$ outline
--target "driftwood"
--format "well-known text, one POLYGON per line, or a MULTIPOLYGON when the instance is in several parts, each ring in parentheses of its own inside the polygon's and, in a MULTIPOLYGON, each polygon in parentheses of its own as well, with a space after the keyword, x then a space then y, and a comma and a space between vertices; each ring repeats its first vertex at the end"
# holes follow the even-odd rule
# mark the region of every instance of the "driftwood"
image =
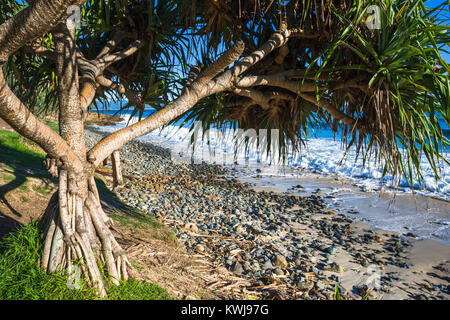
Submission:
MULTIPOLYGON (((95 171, 98 173, 105 175, 107 175, 113 177, 114 174, 112 169, 102 168, 97 168, 95 171)), ((123 178, 130 179, 130 180, 133 179, 137 180, 142 178, 134 175, 122 175, 123 178)))
POLYGON ((117 150, 112 153, 111 158, 112 162, 113 178, 113 188, 115 188, 120 185, 123 185, 123 181, 121 169, 120 156, 120 152, 117 150))

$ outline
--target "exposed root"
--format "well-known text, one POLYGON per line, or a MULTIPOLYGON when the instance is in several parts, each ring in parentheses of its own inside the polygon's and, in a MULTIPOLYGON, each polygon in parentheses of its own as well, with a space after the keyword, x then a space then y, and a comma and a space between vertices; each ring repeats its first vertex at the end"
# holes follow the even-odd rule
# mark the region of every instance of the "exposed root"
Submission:
POLYGON ((130 265, 124 251, 115 239, 109 228, 112 224, 110 219, 102 210, 98 193, 93 176, 87 184, 87 195, 83 198, 81 190, 77 189, 80 184, 76 177, 65 170, 59 170, 59 192, 52 199, 53 204, 48 209, 42 220, 46 231, 44 248, 40 265, 49 272, 66 271, 70 274, 73 270, 75 262, 80 263, 80 267, 89 285, 94 286, 102 298, 106 296, 105 283, 98 262, 105 267, 106 274, 114 285, 118 285, 121 280, 128 280, 127 267, 130 265))

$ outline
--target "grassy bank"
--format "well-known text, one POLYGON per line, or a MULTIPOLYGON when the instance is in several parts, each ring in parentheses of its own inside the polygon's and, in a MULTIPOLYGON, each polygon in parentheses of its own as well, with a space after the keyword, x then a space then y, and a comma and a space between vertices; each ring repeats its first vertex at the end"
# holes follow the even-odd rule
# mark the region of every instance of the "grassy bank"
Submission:
POLYGON ((44 160, 45 154, 39 147, 30 141, 20 136, 18 133, 4 130, 0 130, 0 148, 1 150, 0 161, 14 167, 18 165, 38 169, 45 169, 42 161, 44 160))
MULTIPOLYGON (((80 289, 69 289, 72 282, 67 274, 59 273, 48 274, 39 266, 39 259, 42 248, 42 236, 39 231, 36 222, 27 225, 4 239, 0 243, 0 275, 0 299, 27 299, 50 300, 72 299, 93 300, 98 298, 93 289, 88 287, 80 280, 80 289)), ((108 300, 165 300, 171 298, 165 290, 156 285, 131 279, 129 282, 121 282, 119 286, 107 285, 108 300)))
MULTIPOLYGON (((40 266, 39 260, 42 250, 43 242, 42 235, 38 228, 38 224, 36 221, 25 225, 15 232, 8 235, 0 241, 0 300, 11 299, 35 299, 44 300, 77 299, 88 300, 99 299, 94 290, 88 287, 81 280, 79 289, 70 289, 71 285, 68 274, 63 272, 48 274, 40 266)), ((26 193, 36 192, 49 197, 51 192, 45 187, 27 186, 27 180, 31 169, 33 178, 51 179, 46 171, 43 162, 45 155, 38 146, 14 132, 4 130, 0 130, 0 164, 4 191, 2 197, 9 192, 23 194, 22 201, 29 201, 26 193)), ((154 284, 132 279, 126 282, 121 282, 119 286, 107 285, 108 300, 142 300, 171 299, 166 290, 154 284)), ((137 215, 121 218, 129 225, 142 224, 142 217, 137 215)), ((58 130, 57 123, 48 123, 54 130, 58 130)), ((158 228, 150 223, 146 223, 147 228, 158 228)), ((119 214, 113 217, 119 220, 119 214)))

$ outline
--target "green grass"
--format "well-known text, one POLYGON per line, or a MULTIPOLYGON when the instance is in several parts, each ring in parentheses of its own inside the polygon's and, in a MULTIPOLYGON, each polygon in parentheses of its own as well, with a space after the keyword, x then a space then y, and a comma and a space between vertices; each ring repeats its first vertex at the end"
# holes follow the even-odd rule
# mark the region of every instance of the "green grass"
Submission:
POLYGON ((158 221, 157 221, 155 217, 131 211, 127 214, 117 213, 110 214, 110 217, 124 226, 132 228, 132 233, 137 235, 142 234, 150 235, 152 238, 156 239, 161 240, 169 244, 176 246, 177 243, 175 234, 171 230, 167 228, 162 228, 165 226, 158 221))
POLYGON ((0 164, 0 168, 12 171, 14 171, 14 167, 11 166, 6 164, 0 164))
POLYGON ((109 287, 108 294, 108 298, 111 300, 172 300, 166 290, 156 285, 145 282, 141 282, 135 279, 132 279, 127 282, 123 282, 118 286, 113 286, 109 287))
POLYGON ((16 165, 20 165, 24 167, 30 168, 45 169, 43 162, 45 154, 34 149, 24 143, 23 139, 18 133, 2 130, 0 130, 0 161, 8 163, 11 168, 15 169, 16 165))
MULTIPOLYGON (((0 241, 0 300, 12 299, 17 300, 58 300, 65 299, 88 300, 99 299, 94 290, 88 287, 81 280, 81 288, 72 290, 67 287, 68 275, 63 273, 48 274, 40 268, 39 260, 41 253, 43 239, 36 222, 27 225, 0 241)), ((30 190, 26 185, 28 181, 26 172, 23 172, 23 168, 45 169, 43 162, 45 154, 36 150, 31 142, 14 132, 0 130, 0 161, 2 168, 12 172, 8 174, 2 174, 1 178, 7 183, 0 191, 0 196, 11 190, 17 189, 24 191, 30 190)), ((171 299, 166 290, 154 284, 139 281, 133 278, 126 282, 121 282, 119 286, 107 285, 108 300, 153 300, 158 299, 162 300, 171 299)), ((113 217, 122 224, 145 230, 158 229, 162 226, 155 218, 143 215, 138 212, 131 207, 126 206, 129 215, 118 214, 113 217)), ((101 180, 96 179, 100 194, 109 198, 116 203, 121 201, 115 194, 108 190, 101 180)), ((45 195, 49 194, 49 186, 34 186, 30 187, 35 191, 45 195)), ((53 130, 58 131, 58 125, 50 121, 45 121, 53 130)), ((39 174, 33 174, 34 177, 49 178, 48 174, 39 174)), ((22 195, 21 200, 26 202, 30 199, 22 195)))
MULTIPOLYGON (((45 152, 37 150, 35 143, 23 137, 17 133, 6 130, 0 130, 0 162, 8 162, 9 165, 2 165, 14 170, 16 164, 30 168, 45 169, 42 161, 45 159, 45 152)), ((48 120, 43 120, 47 125, 58 133, 59 129, 58 123, 48 120)))
POLYGON ((51 187, 47 186, 49 185, 37 186, 33 185, 32 188, 35 191, 43 195, 47 195, 50 194, 51 191, 51 187))
MULTIPOLYGON (((29 179, 23 176, 25 175, 17 171, 13 173, 15 174, 0 174, 0 180, 1 180, 5 183, 10 184, 12 189, 17 189, 21 191, 28 191, 30 187, 26 186, 29 181, 29 179)), ((32 189, 42 194, 47 194, 50 192, 51 188, 48 186, 41 187, 37 187, 33 186, 32 189)), ((0 190, 0 195, 5 195, 3 194, 5 193, 0 190)))
POLYGON ((54 122, 50 120, 46 119, 43 120, 46 125, 50 127, 50 128, 56 132, 59 132, 59 126, 57 122, 54 122))
POLYGON ((131 227, 144 228, 159 228, 163 226, 159 221, 157 221, 155 217, 138 213, 134 213, 129 215, 119 214, 112 214, 111 217, 114 220, 125 226, 131 227))
MULTIPOLYGON (((40 178, 44 180, 52 179, 46 171, 43 161, 46 155, 38 149, 32 142, 22 137, 18 134, 14 132, 4 130, 0 130, 0 160, 1 168, 9 172, 0 174, 0 178, 4 183, 0 188, 0 198, 5 196, 9 192, 14 192, 17 190, 26 191, 30 188, 26 184, 30 181, 27 177, 31 175, 26 169, 36 170, 31 174, 35 178, 40 178)), ((44 195, 49 193, 48 188, 42 187, 38 187, 34 190, 44 195)))
POLYGON ((141 271, 145 268, 144 267, 131 260, 129 261, 132 267, 139 271, 141 271))
POLYGON ((15 176, 14 175, 6 174, 2 174, 1 176, 0 174, 0 178, 6 182, 10 182, 15 180, 15 176))
POLYGON ((156 239, 161 240, 169 244, 176 246, 176 242, 177 243, 175 234, 168 228, 163 228, 163 225, 152 216, 147 215, 133 211, 128 211, 127 210, 128 214, 118 213, 114 213, 110 214, 110 217, 124 226, 132 228, 132 233, 137 235, 142 234, 150 235, 152 238, 156 239))
MULTIPOLYGON (((37 223, 33 222, 24 227, 0 241, 0 300, 8 300, 12 299, 17 300, 64 300, 69 299, 84 300, 90 300, 99 299, 92 288, 86 287, 82 280, 80 289, 69 289, 67 285, 68 279, 68 274, 58 273, 48 274, 39 266, 39 259, 42 248, 42 236, 37 227, 37 223)), ((139 281, 135 279, 132 279, 127 282, 123 282, 118 286, 107 285, 108 300, 166 300, 171 298, 165 290, 154 284, 139 281)))

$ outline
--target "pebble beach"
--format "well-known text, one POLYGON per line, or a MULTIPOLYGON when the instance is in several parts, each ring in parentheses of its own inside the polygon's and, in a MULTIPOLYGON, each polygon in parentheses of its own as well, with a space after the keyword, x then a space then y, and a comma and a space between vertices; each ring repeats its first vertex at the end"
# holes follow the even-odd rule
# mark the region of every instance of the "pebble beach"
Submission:
MULTIPOLYGON (((314 194, 299 195, 256 187, 239 180, 233 169, 211 164, 176 164, 171 161, 169 150, 147 143, 133 141, 120 148, 125 184, 115 190, 121 200, 171 227, 179 242, 189 252, 203 255, 218 267, 224 267, 240 277, 247 279, 251 284, 248 289, 257 293, 261 299, 332 299, 337 285, 342 296, 351 299, 445 299, 450 299, 450 246, 430 240, 418 241, 411 235, 376 229, 355 220, 330 205, 332 200, 318 192, 314 194)), ((89 126, 86 131, 86 140, 89 148, 104 135, 89 126)))

